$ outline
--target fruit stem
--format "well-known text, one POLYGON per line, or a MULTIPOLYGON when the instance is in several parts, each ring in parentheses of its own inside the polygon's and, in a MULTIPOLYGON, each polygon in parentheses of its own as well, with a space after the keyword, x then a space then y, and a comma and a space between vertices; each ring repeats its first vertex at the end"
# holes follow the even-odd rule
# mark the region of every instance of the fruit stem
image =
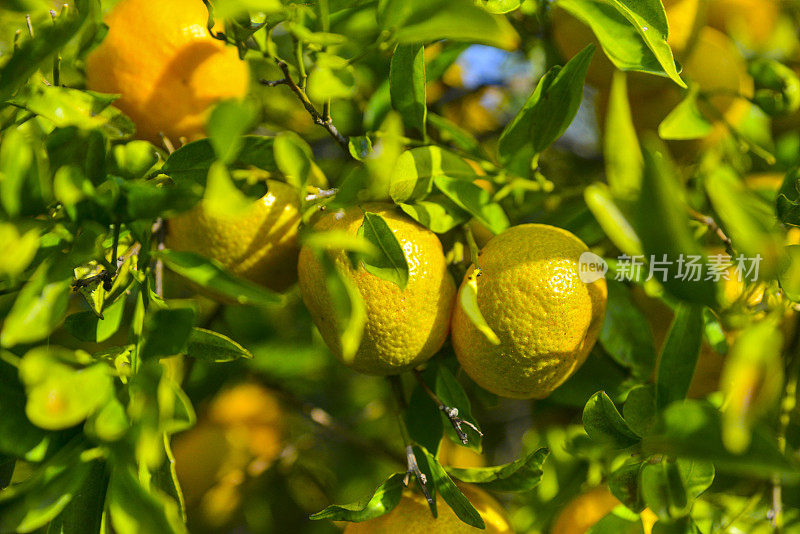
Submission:
POLYGON ((447 406, 425 382, 420 370, 414 369, 413 374, 417 381, 426 393, 433 401, 437 406, 437 408, 445 414, 456 432, 463 445, 467 445, 470 440, 462 428, 462 424, 468 426, 481 436, 484 434, 474 425, 470 422, 460 418, 458 408, 447 406))
POLYGON ((415 477, 428 503, 433 505, 433 500, 427 487, 428 481, 426 476, 420 469, 413 450, 413 444, 404 419, 404 413, 407 405, 401 380, 399 375, 393 375, 388 377, 395 400, 397 405, 396 414, 400 431, 405 447, 407 469, 404 484, 408 486, 412 474, 415 477))
POLYGON ((268 87, 274 87, 278 85, 287 85, 294 92, 314 121, 314 123, 324 128, 339 145, 345 153, 347 157, 352 158, 349 148, 349 143, 348 138, 341 134, 335 126, 330 118, 326 118, 316 109, 304 90, 296 84, 291 76, 288 64, 280 58, 275 57, 274 60, 283 73, 284 78, 272 81, 261 79, 260 83, 268 87))

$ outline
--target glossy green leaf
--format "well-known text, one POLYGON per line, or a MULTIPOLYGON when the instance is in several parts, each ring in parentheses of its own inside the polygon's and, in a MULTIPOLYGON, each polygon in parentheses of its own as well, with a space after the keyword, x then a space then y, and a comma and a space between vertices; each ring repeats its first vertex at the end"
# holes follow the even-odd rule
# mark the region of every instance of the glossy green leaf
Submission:
POLYGON ((642 498, 640 484, 640 473, 644 464, 639 462, 624 465, 610 474, 608 481, 609 488, 613 495, 618 499, 627 507, 636 513, 640 513, 646 506, 642 498))
POLYGON ((426 84, 425 65, 422 45, 398 45, 394 50, 390 66, 390 92, 392 107, 400 113, 407 128, 420 134, 424 140, 426 136, 425 126, 427 113, 425 88, 426 84))
POLYGON ((275 138, 273 148, 275 161, 278 167, 285 177, 287 182, 302 190, 304 189, 309 177, 313 164, 313 155, 310 146, 298 135, 293 132, 285 131, 279 133, 275 138))
POLYGON ((106 494, 108 483, 107 466, 102 462, 96 461, 91 463, 91 469, 82 485, 77 490, 71 500, 61 512, 47 527, 46 534, 100 534, 106 494))
POLYGON ((213 331, 196 327, 192 329, 188 342, 186 354, 191 357, 213 362, 227 362, 236 360, 240 358, 253 358, 252 354, 246 349, 228 337, 213 331))
POLYGON ((497 335, 488 324, 483 316, 478 303, 479 289, 477 280, 480 273, 480 269, 476 268, 468 275, 467 282, 463 284, 459 291, 457 305, 460 305, 462 309, 472 323, 486 338, 491 343, 495 345, 499 345, 501 341, 497 335))
POLYGON ((193 325, 195 318, 195 310, 191 308, 175 308, 171 309, 157 309, 146 317, 144 332, 144 342, 140 351, 141 360, 160 358, 185 353, 188 341, 193 330, 193 325))
MULTIPOLYGON (((409 435, 413 441, 429 450, 436 451, 440 446, 444 433, 444 425, 450 422, 444 423, 437 406, 419 383, 415 383, 408 402, 408 406, 405 412, 405 420, 409 435)), ((423 373, 426 384, 433 383, 435 379, 436 368, 429 366, 423 373)))
POLYGON ((358 289, 352 280, 341 273, 327 253, 318 252, 317 258, 322 264, 325 271, 325 284, 332 303, 335 308, 337 321, 336 325, 342 357, 345 362, 352 361, 360 345, 367 318, 366 305, 358 289))
POLYGON ((307 92, 310 99, 317 102, 350 98, 356 93, 356 81, 353 67, 343 58, 327 53, 317 54, 315 67, 309 75, 307 92))
POLYGON ((529 175, 531 160, 560 137, 565 131, 576 115, 582 99, 585 76, 595 48, 591 43, 566 63, 563 67, 554 67, 541 78, 535 90, 511 122, 504 128, 499 140, 498 150, 501 162, 516 174, 525 177, 529 175))
POLYGON ((153 487, 147 490, 142 486, 133 472, 123 465, 115 467, 111 475, 107 500, 108 516, 114 531, 120 534, 138 534, 146 532, 169 534, 183 534, 187 532, 186 527, 181 519, 178 507, 175 501, 153 487))
POLYGON ((676 401, 683 400, 687 395, 694 373, 702 341, 703 331, 703 309, 699 306, 680 304, 676 310, 675 317, 667 335, 659 360, 656 381, 656 402, 658 407, 662 408, 676 401))
POLYGON ((403 482, 404 474, 398 473, 392 475, 380 484, 366 504, 332 505, 321 511, 309 517, 313 520, 327 519, 335 521, 344 521, 359 522, 373 519, 391 511, 400 501, 404 487, 403 482))
POLYGON ((657 463, 645 463, 641 472, 641 490, 644 501, 648 508, 654 512, 661 519, 667 519, 682 516, 689 502, 677 464, 673 461, 665 460, 657 463))
POLYGON ((70 279, 62 278, 56 271, 52 272, 48 263, 43 263, 33 274, 18 295, 10 311, 4 320, 0 334, 0 347, 10 347, 24 343, 30 343, 43 339, 52 333, 59 325, 66 314, 70 290, 70 279))
POLYGON ((652 136, 646 138, 643 145, 645 161, 642 187, 634 208, 634 227, 641 240, 648 260, 653 259, 659 262, 654 271, 654 279, 663 284, 666 290, 677 298, 694 303, 714 306, 716 302, 716 287, 712 281, 705 279, 708 267, 699 243, 695 239, 689 226, 689 216, 684 194, 666 148, 662 143, 652 136), (693 259, 701 272, 699 277, 685 266, 693 259))
POLYGON ((212 109, 207 121, 206 130, 211 144, 218 159, 226 164, 234 161, 238 155, 243 145, 242 135, 248 131, 255 118, 255 112, 248 103, 235 100, 226 100, 218 104, 212 109))
POLYGON ((157 256, 163 260, 166 267, 182 277, 208 290, 213 293, 233 300, 241 304, 251 304, 264 306, 281 302, 283 297, 262 287, 235 276, 222 268, 219 264, 194 253, 178 251, 164 250, 158 252, 157 256))
POLYGON ((593 395, 586 404, 583 413, 583 424, 588 435, 595 441, 616 449, 622 449, 627 448, 638 443, 641 439, 630 427, 620 414, 613 402, 605 392, 601 391, 593 395))
POLYGON ((540 448, 529 453, 510 463, 504 465, 481 468, 448 468, 448 473, 453 477, 461 481, 476 484, 491 491, 512 492, 527 492, 533 490, 540 482, 543 474, 542 466, 550 452, 547 448, 540 448))
POLYGON ((381 27, 388 30, 394 30, 394 38, 401 43, 422 43, 442 39, 480 43, 511 50, 518 46, 519 36, 505 17, 491 14, 468 0, 385 0, 379 3, 378 20, 381 27))
POLYGON ((613 280, 607 280, 608 296, 605 318, 599 338, 600 342, 607 353, 620 364, 631 369, 636 377, 642 380, 647 380, 652 373, 656 360, 656 354, 653 337, 646 317, 635 306, 626 287, 622 284, 613 280))
POLYGON ((439 463, 434 456, 425 449, 415 445, 413 448, 415 456, 422 467, 421 457, 425 459, 424 460, 430 470, 432 481, 438 492, 446 503, 461 520, 468 525, 481 529, 485 528, 484 521, 478 512, 449 476, 447 472, 439 463))
POLYGON ((469 213, 496 234, 501 232, 509 226, 509 220, 502 208, 497 204, 492 202, 491 195, 485 190, 471 182, 441 175, 434 177, 434 183, 439 190, 458 206, 469 213))
POLYGON ((785 257, 779 275, 780 286, 787 298, 794 302, 800 302, 800 245, 790 245, 785 248, 785 257))
POLYGON ((469 214, 443 195, 431 195, 425 200, 417 201, 411 204, 407 204, 403 203, 399 204, 401 210, 413 219, 427 228, 436 233, 445 233, 462 224, 468 221, 470 217, 469 214))
POLYGON ((662 4, 653 0, 639 0, 625 3, 621 0, 614 0, 607 2, 595 0, 558 0, 558 5, 589 25, 609 58, 618 69, 625 71, 637 71, 669 77, 682 87, 686 87, 678 75, 672 54, 666 42, 666 17, 662 4))
POLYGON ((616 198, 630 200, 637 196, 641 186, 643 167, 642 154, 635 128, 633 123, 628 95, 626 74, 621 71, 616 71, 613 77, 609 95, 606 122, 604 126, 603 148, 606 176, 611 191, 616 198))
POLYGON ((623 407, 623 416, 625 420, 631 428, 637 435, 644 436, 649 432, 654 422, 654 418, 656 414, 655 389, 654 384, 645 384, 634 387, 629 392, 623 407))
POLYGON ((125 305, 125 299, 119 299, 113 304, 105 309, 103 313, 103 319, 101 319, 92 311, 79 312, 66 317, 64 326, 67 331, 79 340, 91 342, 102 342, 108 339, 117 332, 121 324, 125 305))
POLYGON ((426 198, 430 194, 435 178, 441 176, 463 179, 468 179, 476 176, 475 172, 464 159, 448 151, 436 146, 426 146, 412 149, 404 152, 400 155, 392 172, 390 187, 390 194, 393 200, 398 203, 405 203, 426 198))
POLYGON ((370 212, 365 212, 362 224, 359 228, 357 235, 372 244, 377 253, 373 255, 362 258, 362 264, 367 272, 395 284, 403 291, 409 282, 409 267, 404 250, 384 219, 378 214, 370 212))
POLYGON ((659 135, 662 139, 675 140, 700 139, 709 135, 713 129, 713 124, 701 113, 698 103, 699 86, 693 85, 689 92, 685 97, 664 119, 659 125, 658 130, 659 135))
MULTIPOLYGON (((209 139, 202 139, 184 145, 171 154, 159 171, 177 180, 191 180, 204 185, 211 165, 218 159, 209 139)), ((273 138, 261 136, 242 136, 241 141, 242 145, 235 159, 228 166, 232 169, 254 167, 269 171, 279 171, 273 156, 273 138)))
POLYGON ((642 255, 642 246, 639 238, 628 219, 615 202, 609 188, 601 183, 595 183, 587 186, 584 190, 584 199, 587 206, 608 237, 622 252, 631 256, 642 255))

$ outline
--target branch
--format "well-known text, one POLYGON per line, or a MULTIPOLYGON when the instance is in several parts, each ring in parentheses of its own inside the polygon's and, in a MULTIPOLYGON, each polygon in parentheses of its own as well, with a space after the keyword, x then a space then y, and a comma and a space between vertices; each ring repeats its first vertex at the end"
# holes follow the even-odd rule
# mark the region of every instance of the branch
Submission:
POLYGON ((407 487, 413 474, 429 505, 433 505, 433 499, 427 486, 428 482, 426 476, 420 469, 413 451, 413 444, 408 432, 403 415, 406 407, 406 403, 402 388, 402 384, 398 375, 388 376, 397 405, 396 413, 401 434, 404 442, 406 454, 407 471, 404 483, 407 487))
POLYGON ((338 131, 329 117, 323 117, 314 106, 303 89, 295 83, 290 74, 288 64, 284 61, 278 58, 274 58, 275 62, 284 74, 284 78, 272 81, 268 80, 260 80, 261 84, 268 87, 275 87, 279 85, 287 85, 296 95, 312 118, 314 123, 324 128, 339 145, 348 157, 352 157, 350 153, 348 139, 338 131))
POLYGON ((726 249, 726 251, 730 256, 734 256, 734 251, 732 243, 730 239, 721 228, 713 217, 705 215, 697 211, 690 207, 686 207, 691 217, 702 224, 708 227, 723 243, 726 249))
POLYGON ((414 376, 425 392, 433 401, 437 405, 438 409, 446 415, 457 434, 463 445, 467 445, 469 441, 467 434, 462 430, 462 424, 467 426, 472 429, 481 436, 484 434, 474 425, 470 422, 460 418, 458 408, 447 406, 430 388, 425 382, 421 372, 414 368, 413 372, 414 376))

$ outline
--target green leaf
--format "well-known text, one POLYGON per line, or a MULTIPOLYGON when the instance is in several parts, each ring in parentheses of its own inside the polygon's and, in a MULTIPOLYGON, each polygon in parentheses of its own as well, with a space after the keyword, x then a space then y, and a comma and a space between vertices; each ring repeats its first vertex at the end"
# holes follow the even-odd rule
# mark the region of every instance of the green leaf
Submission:
POLYGON ((674 318, 660 355, 656 381, 656 402, 658 407, 662 408, 673 402, 684 399, 688 392, 695 369, 702 341, 703 331, 703 309, 699 306, 682 304, 677 307, 674 318))
POLYGON ((693 500, 696 499, 710 487, 714 480, 715 476, 715 470, 712 462, 701 461, 678 458, 676 461, 680 475, 688 497, 693 500))
POLYGON ((379 485, 367 503, 362 505, 356 503, 345 505, 332 505, 321 511, 309 517, 313 520, 328 519, 334 521, 343 521, 360 522, 375 518, 390 512, 400 501, 402 495, 404 474, 397 473, 392 475, 379 485))
POLYGON ((443 39, 480 43, 509 50, 515 49, 519 42, 519 36, 505 17, 491 14, 476 5, 470 0, 382 0, 378 7, 378 23, 383 29, 393 31, 393 37, 400 43, 407 44, 423 43, 443 39))
POLYGON ((360 345, 367 318, 366 306, 364 300, 355 284, 349 277, 342 274, 328 254, 324 252, 317 252, 317 258, 321 263, 325 271, 325 284, 336 311, 337 322, 336 326, 341 347, 342 359, 346 362, 352 361, 360 345))
POLYGON ((81 341, 94 342, 102 342, 108 339, 117 332, 122 320, 125 304, 125 299, 118 299, 115 303, 104 309, 103 318, 99 318, 93 311, 89 311, 79 312, 66 317, 64 325, 65 329, 72 335, 81 341))
POLYGON ((798 466, 796 461, 784 455, 777 446, 772 430, 759 426, 754 427, 751 441, 741 453, 731 453, 724 444, 722 437, 722 418, 720 412, 707 402, 686 400, 682 403, 675 403, 665 408, 652 431, 642 440, 642 448, 645 452, 653 454, 663 454, 712 462, 718 470, 733 473, 740 473, 767 480, 774 475, 780 473, 799 473, 798 466))
POLYGON ((512 462, 504 465, 482 468, 448 468, 449 474, 460 481, 477 484, 488 490, 506 492, 525 492, 532 491, 539 483, 543 474, 542 466, 549 453, 548 448, 539 448, 512 462))
POLYGON ((252 354, 246 349, 231 339, 219 333, 205 329, 197 327, 193 328, 189 337, 186 354, 191 357, 211 362, 227 362, 236 360, 240 358, 253 358, 252 354))
POLYGON ((524 0, 480 0, 476 3, 491 13, 500 14, 508 13, 517 9, 521 6, 524 0))
POLYGON ((241 136, 249 129, 255 118, 255 112, 247 103, 234 100, 227 100, 219 103, 212 109, 207 122, 206 128, 210 142, 218 159, 227 164, 233 162, 238 155, 243 143, 241 136))
POLYGON ((80 459, 80 449, 74 446, 70 446, 61 451, 21 484, 11 486, 0 492, 0 532, 4 534, 32 532, 44 526, 61 513, 84 483, 92 469, 91 463, 80 459))
POLYGON ((483 159, 488 158, 484 150, 478 141, 472 133, 460 127, 452 121, 433 112, 429 112, 427 118, 430 125, 438 131, 438 138, 444 143, 450 144, 457 149, 478 159, 483 159))
POLYGON ((595 0, 558 0, 558 5, 591 27, 606 54, 618 69, 625 71, 636 71, 669 77, 682 87, 686 87, 678 75, 671 51, 666 43, 666 15, 660 3, 652 0, 639 0, 625 4, 620 0, 610 0, 606 2, 595 0), (652 20, 656 25, 644 21, 645 17, 652 20))
POLYGON ((671 48, 667 43, 667 39, 669 31, 665 10, 660 0, 638 0, 633 2, 629 0, 609 0, 609 4, 616 8, 630 23, 636 30, 658 61, 666 75, 680 86, 685 88, 686 84, 681 80, 676 67, 671 48))
POLYGON ((794 302, 800 302, 800 245, 790 245, 785 248, 785 258, 779 274, 779 279, 781 288, 788 299, 794 302))
POLYGON ((406 288, 409 278, 409 266, 403 249, 393 232, 385 221, 380 215, 370 212, 365 212, 362 224, 359 228, 357 235, 371 243, 376 250, 377 254, 363 258, 362 262, 366 271, 385 280, 394 283, 402 290, 406 288))
POLYGON ((599 443, 605 444, 615 449, 625 449, 638 443, 641 439, 630 427, 620 414, 613 402, 604 391, 599 391, 588 400, 583 412, 583 423, 586 431, 590 438, 599 443))
POLYGON ((279 169, 286 178, 287 182, 301 190, 304 190, 313 166, 313 154, 309 145, 296 133, 288 131, 282 131, 275 138, 273 148, 275 161, 279 169))
POLYGON ((100 363, 81 368, 76 368, 63 362, 76 358, 74 352, 64 348, 43 346, 34 348, 27 352, 20 362, 19 375, 25 386, 27 398, 25 411, 29 420, 39 427, 50 430, 66 429, 80 423, 102 406, 113 393, 113 384, 107 365, 100 363))
MULTIPOLYGON (((444 423, 437 406, 419 383, 415 383, 405 413, 405 420, 409 435, 413 441, 429 450, 437 450, 443 437, 445 423, 449 426, 450 422, 444 423)), ((435 379, 435 368, 431 367, 422 372, 426 383, 433 383, 435 379)))
POLYGON ((415 456, 420 464, 421 469, 424 462, 430 471, 432 481, 440 495, 458 517, 465 523, 476 528, 483 529, 485 525, 483 520, 479 513, 464 495, 432 454, 430 454, 427 450, 415 445, 413 449, 415 456))
POLYGON ((10 217, 17 217, 23 209, 23 196, 28 174, 34 161, 34 156, 31 143, 19 129, 12 128, 3 132, 3 141, 0 145, 0 187, 0 204, 10 217))
POLYGON ((475 172, 464 159, 448 151, 436 146, 426 146, 411 149, 402 153, 397 160, 392 172, 390 186, 390 194, 393 200, 398 203, 404 203, 425 198, 430 194, 434 178, 441 176, 463 179, 470 179, 476 176, 475 172))
POLYGON ((56 443, 53 434, 33 425, 27 417, 25 413, 26 396, 24 388, 18 377, 18 369, 0 359, 0 382, 3 386, 0 390, 0 407, 2 407, 2 417, 0 417, 0 451, 5 454, 20 458, 32 462, 40 462, 51 452, 56 443))
POLYGON ((0 347, 11 347, 19 344, 35 342, 47 337, 59 326, 67 310, 70 288, 70 281, 51 272, 49 262, 44 262, 37 269, 19 293, 10 311, 4 320, 0 334, 0 347))
POLYGON ((665 460, 658 463, 645 463, 641 472, 641 492, 646 505, 661 519, 667 519, 682 516, 689 502, 677 465, 674 461, 665 460))
POLYGON ((704 184, 706 192, 723 227, 738 253, 749 259, 760 257, 758 268, 759 280, 776 276, 784 249, 783 236, 777 231, 775 213, 772 206, 756 193, 748 189, 729 167, 717 166, 705 178, 704 184))
POLYGON ((220 161, 211 164, 202 201, 204 210, 212 217, 222 219, 238 217, 244 217, 252 208, 253 200, 236 187, 228 168, 220 161))
POLYGON ((258 285, 232 275, 218 264, 197 254, 179 251, 163 250, 156 253, 157 257, 164 261, 165 266, 180 276, 206 289, 215 294, 231 299, 240 304, 248 304, 266 306, 282 302, 282 297, 258 285))
POLYGON ((80 30, 89 14, 91 3, 87 2, 82 9, 70 9, 67 16, 56 18, 52 24, 44 24, 37 28, 35 38, 25 39, 0 69, 0 102, 10 99, 19 88, 39 69, 40 65, 66 44, 80 30))
POLYGON ((119 465, 112 470, 107 499, 108 516, 115 532, 122 534, 159 533, 168 534, 183 534, 187 532, 186 527, 181 519, 177 503, 172 499, 155 488, 145 489, 131 470, 124 465, 119 465))
POLYGON ((584 199, 587 206, 607 236, 622 252, 631 256, 642 255, 642 246, 639 238, 628 219, 615 202, 608 187, 601 183, 594 183, 584 188, 584 199))
POLYGON ((195 309, 188 308, 160 309, 156 310, 148 315, 145 322, 143 337, 144 341, 141 348, 140 354, 141 360, 155 359, 185 353, 190 336, 193 331, 192 325, 195 319, 195 309))
POLYGON ((425 200, 417 201, 411 204, 407 204, 403 203, 399 204, 401 210, 413 219, 427 228, 436 233, 445 233, 462 224, 469 220, 470 215, 459 207, 448 198, 443 195, 431 195, 425 200))
POLYGON ((319 53, 317 57, 314 70, 309 74, 307 94, 310 99, 317 102, 323 102, 334 100, 352 98, 356 90, 356 81, 353 67, 343 58, 328 53, 319 53))
POLYGON ((654 384, 645 384, 634 387, 628 394, 623 409, 623 416, 625 420, 631 428, 637 435, 644 436, 649 432, 654 422, 654 418, 656 414, 655 389, 654 384))
POLYGON ((499 141, 498 150, 501 162, 508 168, 520 176, 527 177, 530 173, 531 160, 561 136, 575 117, 583 97, 583 89, 586 73, 595 49, 594 45, 590 44, 572 58, 562 67, 554 67, 541 78, 536 88, 522 108, 502 132, 499 141))
POLYGON ((426 85, 425 66, 423 55, 423 45, 416 44, 414 45, 398 45, 393 52, 390 67, 390 92, 392 107, 400 113, 407 128, 420 133, 422 138, 426 138, 426 130, 425 125, 427 112, 425 87, 426 85))
POLYGON ((646 506, 641 496, 640 481, 640 473, 644 464, 640 462, 635 463, 626 464, 611 473, 608 480, 608 486, 613 495, 623 503, 628 508, 639 514, 646 506))
POLYGON ((23 232, 15 225, 11 223, 0 223, 0 276, 6 276, 15 277, 22 273, 30 264, 33 260, 39 247, 40 232, 36 227, 23 232))
POLYGON ((48 525, 46 534, 100 534, 105 500, 108 482, 107 466, 102 462, 96 461, 91 463, 91 469, 82 486, 78 488, 70 502, 52 522, 48 525))
POLYGON ((486 338, 491 343, 495 345, 499 345, 501 341, 494 331, 490 327, 483 316, 478 304, 478 287, 477 280, 480 273, 480 269, 476 268, 468 274, 467 282, 463 284, 458 296, 458 304, 473 324, 486 338))
POLYGON ((434 182, 437 188, 458 206, 469 213, 496 234, 501 232, 509 226, 508 218, 500 205, 492 202, 490 193, 471 182, 441 175, 434 177, 434 182))
POLYGON ((642 183, 643 161, 642 154, 635 128, 632 120, 627 88, 627 78, 625 72, 617 71, 613 77, 608 102, 608 108, 603 139, 603 151, 607 181, 614 197, 627 200, 634 199, 638 194, 642 183))
POLYGON ((134 133, 135 127, 132 121, 115 107, 110 106, 115 97, 89 91, 82 91, 65 87, 59 87, 40 85, 34 89, 32 94, 17 100, 16 104, 50 121, 57 127, 65 127, 74 126, 83 130, 99 129, 111 139, 117 139, 127 137, 134 133))
MULTIPOLYGON (((190 180, 201 184, 205 183, 210 167, 218 159, 210 139, 203 139, 186 144, 174 151, 158 171, 176 180, 190 180)), ((241 147, 236 157, 228 166, 232 169, 245 169, 251 166, 268 171, 275 172, 279 171, 273 156, 273 138, 261 136, 242 136, 241 141, 241 147)))
POLYGON ((684 200, 684 190, 679 182, 665 146, 656 138, 652 136, 645 139, 644 148, 644 170, 642 187, 634 208, 634 227, 641 240, 648 259, 652 258, 659 262, 659 271, 654 271, 654 276, 672 296, 689 302, 714 306, 716 302, 716 288, 713 282, 704 278, 708 268, 700 245, 694 238, 689 226, 687 206, 684 200), (688 268, 683 266, 694 259, 701 274, 696 281, 688 268))
POLYGON ((586 532, 586 534, 645 534, 641 519, 625 508, 618 506, 592 526, 586 532))
POLYGON ((662 139, 675 140, 700 139, 709 135, 713 129, 713 124, 701 113, 698 103, 699 86, 693 84, 688 94, 664 119, 659 125, 658 130, 659 135, 662 139))
MULTIPOLYGON (((480 428, 472 413, 469 398, 456 378, 448 368, 443 365, 435 365, 435 378, 433 390, 445 406, 458 409, 458 417, 480 428)), ((482 447, 482 436, 467 425, 463 425, 462 429, 466 434, 469 440, 466 446, 480 452, 482 447)), ((449 438, 455 443, 462 444, 456 432, 446 415, 440 411, 443 425, 449 438)))
POLYGON ((155 180, 132 180, 122 182, 121 186, 125 194, 125 201, 123 213, 126 217, 125 222, 143 219, 153 219, 160 216, 187 210, 196 204, 202 194, 202 189, 197 183, 185 181, 176 183, 168 181, 161 183, 155 180))
POLYGON ((608 294, 606 314, 599 340, 606 352, 618 363, 633 370, 633 375, 641 380, 647 380, 651 376, 656 360, 656 353, 652 334, 647 319, 634 304, 625 285, 613 280, 607 280, 608 294))

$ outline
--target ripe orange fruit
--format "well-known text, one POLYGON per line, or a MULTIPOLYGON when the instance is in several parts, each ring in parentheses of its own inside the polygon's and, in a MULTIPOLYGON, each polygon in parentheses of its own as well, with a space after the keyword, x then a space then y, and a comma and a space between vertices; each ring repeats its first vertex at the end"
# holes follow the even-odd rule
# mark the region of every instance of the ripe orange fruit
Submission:
MULTIPOLYGON (((498 395, 514 398, 544 398, 560 385, 582 365, 595 343, 604 319, 607 291, 604 278, 586 284, 579 277, 579 257, 589 249, 581 240, 566 230, 543 224, 523 224, 509 229, 491 239, 481 251, 477 262, 482 272, 477 278, 477 305, 486 322, 501 341, 496 346, 475 326, 459 302, 454 311, 452 325, 452 342, 459 362, 469 376, 482 387, 498 395)), ((466 274, 460 290, 464 291, 475 265, 466 274)))
MULTIPOLYGON (((604 486, 599 486, 580 495, 574 499, 560 512, 551 529, 551 534, 584 534, 617 506, 623 504, 604 486)), ((654 525, 658 518, 650 509, 644 509, 641 514, 641 518, 645 534, 650 534, 654 525)))
POLYGON ((395 284, 368 273, 361 265, 354 269, 344 251, 336 251, 333 255, 334 262, 341 273, 352 281, 358 289, 366 306, 367 319, 360 346, 352 360, 344 361, 337 325, 336 309, 326 286, 326 271, 308 246, 301 249, 298 265, 299 284, 303 299, 321 335, 332 352, 347 365, 362 373, 378 375, 395 374, 412 368, 426 361, 441 348, 448 334, 450 317, 455 293, 455 284, 447 269, 441 244, 437 236, 400 212, 391 205, 382 203, 369 203, 337 212, 328 212, 322 215, 315 226, 319 231, 333 230, 344 231, 355 236, 363 220, 362 210, 379 214, 394 233, 405 254, 409 269, 409 279, 404 291, 395 284))
POLYGON ((171 249, 194 252, 217 261, 233 273, 277 291, 284 291, 296 281, 296 261, 299 251, 297 231, 301 219, 297 190, 284 182, 267 180, 267 194, 254 203, 245 214, 226 217, 211 214, 204 206, 203 201, 187 212, 169 219, 165 244, 171 249))
POLYGON ((122 95, 114 104, 136 123, 139 137, 157 142, 161 132, 174 139, 185 137, 190 140, 202 137, 207 111, 218 100, 243 97, 248 89, 249 77, 247 64, 239 59, 235 48, 211 37, 206 27, 208 12, 201 0, 170 0, 166 2, 154 2, 150 0, 121 0, 104 19, 110 29, 103 42, 87 58, 87 86, 91 90, 122 95))
POLYGON ((388 513, 377 518, 359 523, 348 523, 344 530, 345 534, 459 534, 463 533, 510 534, 513 530, 504 510, 496 500, 483 490, 475 486, 464 484, 459 487, 481 516, 485 524, 484 530, 472 527, 461 521, 447 504, 440 499, 437 504, 438 518, 433 518, 426 500, 420 493, 406 489, 399 504, 388 513))

